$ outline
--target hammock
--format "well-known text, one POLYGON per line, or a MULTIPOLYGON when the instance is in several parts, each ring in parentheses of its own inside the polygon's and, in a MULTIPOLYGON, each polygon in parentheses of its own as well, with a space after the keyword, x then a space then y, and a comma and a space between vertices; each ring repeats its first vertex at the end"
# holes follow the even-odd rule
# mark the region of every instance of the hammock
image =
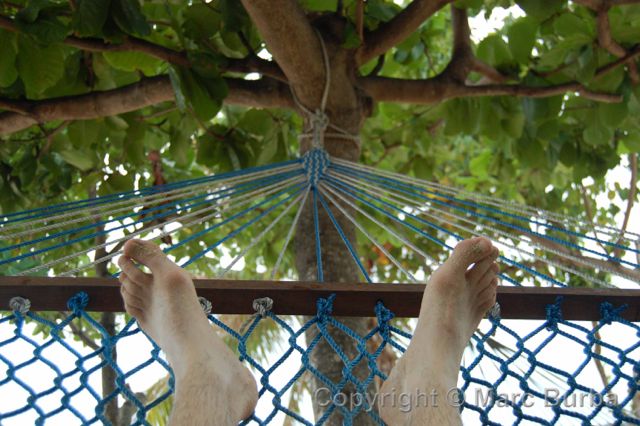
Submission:
MULTIPOLYGON (((303 214, 312 214, 318 283, 324 282, 319 215, 327 213, 364 281, 420 282, 444 259, 432 257, 426 247, 437 245, 446 253, 457 241, 473 236, 488 236, 501 251, 502 285, 530 295, 539 290, 563 295, 566 287, 584 287, 583 295, 612 294, 611 302, 591 301, 591 322, 576 322, 574 313, 565 318, 562 296, 544 305, 531 296, 531 306, 521 306, 522 318, 537 318, 541 321, 509 322, 496 308, 475 334, 462 362, 459 384, 462 418, 494 425, 530 421, 536 424, 640 424, 638 380, 640 374, 639 309, 636 291, 616 289, 638 281, 637 245, 640 235, 601 225, 585 224, 577 218, 333 158, 317 146, 300 159, 9 214, 0 218, 0 271, 13 278, 0 278, 0 303, 11 310, 0 318, 0 420, 1 424, 110 423, 104 409, 113 401, 119 401, 121 413, 130 413, 122 424, 147 424, 148 414, 172 393, 173 379, 168 380, 167 389, 149 400, 131 387, 146 373, 172 374, 158 347, 141 332, 133 319, 108 332, 92 315, 91 285, 69 298, 66 310, 50 297, 43 300, 29 283, 66 279, 70 286, 102 264, 114 278, 119 273, 114 261, 121 254, 124 241, 133 237, 157 241, 169 256, 180 246, 188 256, 176 260, 184 267, 197 263, 224 279, 249 251, 278 247, 273 263, 266 265, 271 280, 279 277, 290 242, 303 214), (370 267, 340 226, 339 214, 390 264, 370 267), (79 328, 99 333, 103 337, 97 347, 83 346, 69 339, 79 328), (115 373, 115 389, 107 396, 96 390, 104 367, 115 373), (149 351, 134 362, 122 356, 132 341, 143 341, 149 351), (36 312, 54 309, 68 311, 54 322, 36 312), (414 271, 402 259, 417 259, 424 266, 414 271), (570 363, 558 356, 560 351, 573 354, 570 363), (620 305, 617 291, 628 306, 620 305)), ((394 318, 392 296, 358 309, 377 319, 366 335, 356 333, 333 315, 349 315, 349 306, 333 310, 346 295, 337 291, 317 299, 311 320, 278 314, 278 298, 256 299, 249 324, 239 330, 224 323, 212 309, 225 301, 202 301, 212 323, 222 328, 237 346, 239 357, 251 367, 258 379, 260 399, 256 412, 245 424, 280 424, 286 416, 306 425, 322 424, 336 411, 346 424, 357 424, 362 415, 382 424, 373 407, 376 401, 343 404, 339 397, 348 385, 365 395, 386 377, 377 362, 384 351, 403 352, 411 336, 394 318), (290 394, 311 376, 327 386, 323 416, 315 420, 297 410, 290 394), (343 379, 336 384, 314 367, 308 357, 325 340, 343 362, 343 379), (262 357, 256 356, 255 341, 266 323, 277 329, 286 347, 262 357), (331 336, 334 329, 351 337, 359 355, 349 357, 331 336), (315 337, 305 342, 305 333, 315 329, 315 337), (366 363, 366 375, 355 368, 366 363)), ((513 319, 520 307, 502 306, 513 319)), ((286 314, 308 314, 301 305, 286 314)))

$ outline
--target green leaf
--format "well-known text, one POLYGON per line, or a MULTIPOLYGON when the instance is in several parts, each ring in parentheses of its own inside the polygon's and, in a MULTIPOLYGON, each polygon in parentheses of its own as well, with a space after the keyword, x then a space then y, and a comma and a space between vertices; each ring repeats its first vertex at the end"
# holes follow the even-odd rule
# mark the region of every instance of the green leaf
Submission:
POLYGON ((141 52, 127 51, 120 52, 114 51, 108 51, 103 53, 105 60, 112 66, 117 69, 128 72, 141 71, 147 76, 157 75, 159 69, 162 65, 164 61, 141 52))
POLYGON ((57 44, 43 47, 28 36, 18 35, 18 44, 19 47, 17 59, 17 68, 20 76, 25 86, 27 97, 32 98, 37 98, 47 89, 55 85, 62 77, 64 73, 65 59, 65 50, 62 45, 57 44))
POLYGON ((197 145, 197 152, 196 161, 200 164, 210 166, 214 166, 219 161, 223 148, 223 142, 215 138, 209 134, 205 134, 198 138, 197 145))
POLYGON ((469 168, 472 175, 483 178, 487 178, 488 176, 489 166, 493 157, 493 153, 489 150, 485 150, 479 155, 472 159, 469 164, 469 168))
POLYGON ((627 132, 627 133, 622 139, 622 143, 627 147, 630 152, 640 152, 640 130, 632 130, 627 132))
POLYGON ((318 12, 335 12, 337 9, 337 0, 301 0, 300 3, 304 8, 306 10, 318 12))
POLYGON ((244 114, 238 125, 238 126, 252 134, 259 136, 265 136, 271 129, 273 125, 273 121, 270 114, 263 110, 257 109, 251 109, 244 114))
POLYGON ((528 64, 531 51, 535 44, 535 40, 538 27, 537 23, 532 17, 525 16, 517 20, 508 28, 507 33, 509 44, 509 48, 512 55, 520 64, 528 64))
POLYGON ((83 171, 87 171, 94 167, 94 158, 91 152, 92 151, 74 149, 75 148, 65 149, 57 152, 65 161, 78 169, 83 171))
POLYGON ((145 17, 142 11, 138 0, 113 0, 111 4, 111 10, 113 18, 116 23, 121 30, 132 35, 147 36, 151 33, 151 28, 147 22, 145 17))
POLYGON ((180 111, 186 111, 186 98, 182 85, 180 76, 181 72, 178 68, 171 66, 168 71, 174 94, 176 100, 176 104, 180 111))
POLYGON ((276 155, 278 150, 279 144, 279 139, 277 135, 273 135, 273 136, 264 140, 261 148, 260 152, 256 161, 256 165, 263 165, 272 162, 276 155))
POLYGON ((571 37, 577 34, 581 34, 592 39, 596 36, 592 25, 586 21, 580 16, 572 12, 565 12, 554 19, 553 26, 556 34, 562 37, 571 37))
POLYGON ((78 148, 90 146, 98 142, 98 137, 100 130, 100 125, 94 120, 80 120, 74 122, 67 127, 67 134, 70 141, 74 147, 78 148))
POLYGON ((0 87, 7 87, 14 83, 18 77, 18 71, 16 67, 16 59, 17 55, 16 42, 16 38, 15 34, 9 33, 4 30, 0 29, 0 40, 3 40, 0 44, 0 87))
POLYGON ((354 25, 350 23, 347 23, 344 34, 344 39, 341 46, 346 49, 353 49, 358 47, 362 44, 359 36, 354 25))
POLYGON ((577 33, 579 34, 573 34, 563 39, 546 52, 542 52, 538 65, 542 68, 555 68, 565 63, 565 61, 570 52, 572 52, 582 47, 591 43, 592 39, 588 35, 577 33))
POLYGON ((147 127, 145 124, 135 120, 130 120, 129 125, 124 143, 124 147, 125 159, 132 164, 136 165, 140 165, 144 164, 146 159, 145 154, 145 143, 147 132, 147 127))
POLYGON ((478 58, 491 65, 498 68, 503 66, 508 65, 512 62, 512 57, 508 46, 500 36, 496 34, 490 35, 480 42, 477 49, 478 58))
POLYGON ((613 131, 607 127, 597 122, 590 124, 584 131, 583 134, 584 141, 593 146, 604 145, 610 143, 613 135, 613 131))
POLYGON ((542 21, 555 14, 563 8, 565 2, 557 0, 517 0, 516 4, 525 11, 527 15, 532 17, 538 21, 542 21))
POLYGON ((184 109, 186 101, 190 104, 198 118, 203 121, 207 121, 217 114, 222 105, 222 100, 227 96, 228 90, 224 79, 220 77, 210 78, 204 78, 194 73, 188 69, 173 67, 170 72, 170 76, 179 107, 184 109))
POLYGON ((192 137, 195 130, 195 124, 190 116, 184 116, 172 127, 171 138, 171 143, 169 149, 170 158, 175 161, 177 166, 182 167, 188 166, 192 158, 190 155, 193 149, 191 145, 192 137))
POLYGON ((196 3, 189 6, 183 11, 184 21, 183 28, 186 36, 194 40, 209 39, 219 32, 222 26, 222 18, 220 13, 207 5, 202 3, 196 3))
POLYGON ((546 120, 556 118, 560 112, 562 106, 563 98, 562 96, 555 96, 553 97, 536 99, 534 98, 524 98, 522 101, 523 111, 528 122, 539 124, 546 120))
POLYGON ((602 103, 598 104, 598 115, 601 121, 604 125, 609 127, 614 128, 621 124, 624 121, 628 114, 628 108, 626 103, 621 102, 619 103, 602 103))
POLYGON ((219 0, 218 4, 221 11, 223 26, 228 31, 235 32, 243 30, 246 26, 250 25, 250 20, 241 2, 234 0, 219 0))
POLYGON ((33 22, 25 22, 16 20, 16 24, 22 33, 28 34, 34 37, 35 39, 44 44, 50 44, 60 42, 64 40, 67 37, 68 31, 67 27, 59 20, 55 17, 51 16, 44 16, 33 22))
POLYGON ((133 175, 130 173, 126 175, 123 175, 119 173, 113 173, 115 174, 110 174, 104 183, 104 190, 108 193, 115 193, 127 191, 133 189, 133 175))
POLYGON ((76 0, 76 8, 73 15, 73 26, 77 34, 82 37, 101 35, 103 27, 108 17, 111 4, 111 0, 76 0))
POLYGON ((47 10, 48 8, 57 7, 57 5, 49 0, 30 0, 26 2, 26 6, 19 11, 16 15, 16 19, 23 22, 27 23, 31 23, 35 22, 38 18, 41 11, 47 10))

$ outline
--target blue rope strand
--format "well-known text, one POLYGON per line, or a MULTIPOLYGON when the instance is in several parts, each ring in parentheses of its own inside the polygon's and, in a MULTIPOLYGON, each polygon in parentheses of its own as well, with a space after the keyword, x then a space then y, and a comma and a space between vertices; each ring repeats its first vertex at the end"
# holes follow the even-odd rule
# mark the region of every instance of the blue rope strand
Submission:
POLYGON ((301 163, 300 159, 293 160, 245 169, 209 176, 160 185, 98 197, 82 200, 74 201, 7 214, 0 217, 0 224, 5 224, 48 216, 54 213, 70 211, 111 202, 115 200, 119 201, 181 188, 201 183, 228 179, 236 177, 286 166, 301 163), (32 213, 36 214, 31 216, 15 219, 16 216, 27 215, 32 213))
MULTIPOLYGON (((195 255, 181 265, 181 267, 185 267, 196 261, 212 250, 219 246, 258 221, 283 204, 306 189, 306 182, 295 185, 293 188, 297 190, 267 209, 259 215, 244 224, 221 239, 195 255)), ((252 207, 251 210, 257 209, 260 205, 264 204, 264 202, 252 207)), ((275 198, 271 197, 268 200, 275 198)), ((218 226, 222 224, 221 222, 218 226)))
MULTIPOLYGON (((48 246, 43 248, 18 255, 14 257, 0 261, 0 265, 10 263, 35 256, 59 248, 78 242, 94 238, 97 236, 105 235, 116 230, 125 228, 131 225, 128 224, 123 224, 114 228, 98 231, 66 241, 48 246)), ((141 219, 138 223, 142 223, 166 217, 172 213, 172 211, 168 211, 141 219)), ((201 205, 210 203, 211 200, 206 200, 191 204, 191 208, 201 205)), ((247 192, 249 189, 245 189, 232 194, 247 192)), ((225 194, 225 195, 214 197, 216 199, 229 196, 225 194)), ((302 171, 292 172, 293 173, 302 174, 302 171)), ((278 180, 286 180, 285 176, 278 180)))
POLYGON ((362 273, 367 282, 371 283, 372 281, 363 265, 362 264, 355 250, 349 240, 344 233, 340 225, 335 218, 331 210, 325 201, 321 193, 318 193, 319 200, 327 213, 331 221, 336 229, 351 255, 354 260, 362 273))
MULTIPOLYGON (((536 220, 485 205, 457 198, 446 194, 420 187, 394 179, 364 171, 348 168, 344 166, 338 165, 331 163, 330 168, 349 174, 361 174, 412 188, 420 193, 426 193, 449 200, 450 201, 492 212, 500 215, 504 215, 520 221, 531 223, 581 238, 583 238, 616 248, 640 254, 640 250, 614 243, 571 230, 540 222, 536 220)), ((447 202, 442 205, 451 206, 447 202)), ((428 201, 433 199, 427 197, 428 201)), ((415 191, 414 194, 419 195, 415 191)))
MULTIPOLYGON (((382 213, 393 220, 413 230, 422 236, 450 250, 454 248, 442 240, 428 234, 421 229, 397 217, 385 210, 371 203, 347 189, 340 186, 344 185, 374 200, 390 207, 402 214, 408 216, 417 221, 425 224, 431 227, 440 228, 440 227, 405 211, 376 197, 371 196, 365 192, 351 186, 335 180, 330 176, 326 176, 324 179, 327 183, 337 190, 347 194, 368 206, 382 213)), ((551 277, 546 278, 547 276, 510 259, 500 256, 501 259, 508 263, 516 265, 525 270, 530 270, 532 274, 541 276, 560 286, 567 286, 551 277)), ((519 287, 521 284, 505 274, 501 273, 499 275, 502 279, 519 287)), ((459 240, 464 238, 452 233, 455 238, 459 240)), ((448 233, 451 231, 445 231, 448 233)))
MULTIPOLYGON (((288 178, 303 173, 300 171, 296 171, 248 182, 242 183, 232 187, 183 199, 179 199, 157 206, 130 213, 63 231, 56 232, 46 236, 24 241, 20 243, 5 247, 0 248, 0 253, 13 250, 68 235, 99 227, 106 224, 137 216, 141 216, 156 211, 174 207, 161 216, 152 216, 152 219, 161 218, 178 211, 185 210, 231 195, 235 195, 248 191, 240 191, 233 193, 232 191, 245 187, 251 189, 278 181, 279 178, 288 178), (194 203, 190 204, 187 202, 210 197, 217 194, 221 194, 217 197, 211 198, 199 203, 194 203)), ((128 227, 136 224, 143 223, 148 220, 141 219, 126 225, 128 227)))
POLYGON ((315 235, 316 260, 317 266, 317 282, 324 282, 321 247, 321 242, 319 225, 318 208, 318 193, 316 185, 312 186, 313 204, 314 231, 315 235))
MULTIPOLYGON (((443 202, 435 198, 429 198, 417 193, 404 190, 400 187, 405 186, 412 186, 398 182, 396 183, 389 179, 383 178, 379 178, 385 181, 390 181, 389 186, 395 188, 400 191, 417 197, 430 202, 434 202, 441 205, 463 211, 474 216, 484 218, 508 227, 526 233, 535 235, 542 238, 550 240, 571 248, 578 250, 582 250, 608 259, 609 260, 626 264, 635 268, 640 266, 640 265, 626 260, 590 249, 559 238, 544 234, 516 225, 511 224, 490 216, 475 212, 460 206, 443 202)), ((377 179, 363 177, 363 180, 369 180, 377 183, 377 179)))

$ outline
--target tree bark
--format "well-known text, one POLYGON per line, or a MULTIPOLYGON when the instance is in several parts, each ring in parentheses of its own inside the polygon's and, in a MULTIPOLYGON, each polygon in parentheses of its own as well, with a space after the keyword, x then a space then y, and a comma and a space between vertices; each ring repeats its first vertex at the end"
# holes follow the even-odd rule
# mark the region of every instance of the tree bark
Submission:
MULTIPOLYGON (((327 41, 327 46, 331 60, 331 89, 326 112, 332 123, 355 135, 359 132, 368 110, 368 101, 359 94, 349 76, 352 59, 345 51, 327 41)), ((360 274, 342 240, 324 209, 319 206, 319 225, 322 238, 322 263, 325 281, 332 282, 363 281, 360 274)), ((310 196, 305 207, 305 213, 301 216, 295 238, 296 266, 301 280, 315 280, 317 272, 314 233, 309 231, 315 228, 312 210, 312 200, 310 196)), ((323 338, 310 355, 312 365, 337 385, 343 378, 344 362, 323 338)), ((331 156, 355 161, 360 157, 360 147, 358 143, 344 139, 326 138, 324 146, 331 156)), ((329 334, 341 348, 350 360, 358 356, 359 352, 355 341, 341 331, 329 328, 329 334)), ((302 102, 312 111, 320 106, 314 102, 320 98, 324 86, 324 82, 298 90, 302 102)), ((361 336, 366 335, 370 329, 367 318, 355 318, 337 317, 336 319, 361 336)), ((321 406, 322 400, 313 397, 313 391, 327 386, 315 376, 312 382, 312 397, 315 419, 319 419, 327 408, 321 406)), ((335 207, 332 212, 349 240, 355 241, 355 228, 335 207)), ((361 361, 351 372, 363 382, 371 374, 365 361, 361 361)), ((356 425, 371 425, 376 424, 368 414, 361 413, 353 419, 356 425)), ((337 408, 325 424, 334 426, 343 425, 343 418, 337 408)), ((350 382, 342 391, 348 402, 355 398, 358 391, 350 382)), ((318 329, 313 327, 305 334, 308 344, 317 336, 318 329)), ((302 154, 311 148, 309 140, 302 140, 300 149, 302 154)), ((375 391, 373 383, 367 390, 370 401, 375 391)))

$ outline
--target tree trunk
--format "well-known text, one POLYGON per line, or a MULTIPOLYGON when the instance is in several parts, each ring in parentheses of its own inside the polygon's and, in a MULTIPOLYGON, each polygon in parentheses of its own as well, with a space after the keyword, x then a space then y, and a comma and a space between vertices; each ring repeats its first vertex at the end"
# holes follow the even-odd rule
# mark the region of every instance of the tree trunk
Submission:
MULTIPOLYGON (((117 385, 116 381, 117 377, 116 373, 109 365, 105 365, 101 370, 102 397, 105 398, 117 389, 117 385)), ((115 426, 119 426, 118 398, 116 397, 107 403, 104 409, 105 416, 111 425, 115 426)), ((104 312, 101 316, 99 323, 111 337, 115 334, 115 313, 104 312)), ((107 268, 108 262, 103 262, 95 265, 95 273, 97 277, 111 277, 107 268)), ((104 247, 96 248, 95 259, 103 258, 107 253, 104 247)), ((106 240, 106 235, 99 235, 94 238, 96 246, 102 245, 106 240)), ((117 353, 115 345, 110 355, 114 361, 117 361, 117 353)), ((89 197, 96 197, 96 188, 94 187, 89 190, 89 197)), ((93 211, 95 223, 98 223, 101 218, 93 211)), ((99 225, 95 231, 100 232, 104 230, 104 225, 99 225)))
MULTIPOLYGON (((351 55, 325 36, 331 33, 325 26, 323 32, 331 60, 331 83, 326 112, 331 123, 353 134, 358 134, 367 113, 367 100, 357 91, 351 78, 354 68, 351 55)), ((319 206, 319 225, 322 238, 321 250, 324 278, 325 282, 355 282, 363 279, 343 241, 323 208, 319 206)), ((295 237, 296 265, 300 280, 316 280, 317 269, 315 248, 314 221, 312 211, 313 201, 310 195, 304 213, 301 217, 295 237)), ((323 338, 310 355, 311 364, 337 385, 342 379, 345 364, 327 342, 323 338)), ((324 147, 332 157, 342 158, 354 161, 358 159, 360 154, 360 144, 350 140, 326 138, 324 147)), ((358 355, 357 343, 343 332, 329 328, 330 335, 351 360, 358 355)), ((337 317, 337 319, 359 335, 364 336, 369 331, 367 318, 337 317)), ((312 383, 312 396, 315 419, 319 419, 327 408, 322 406, 324 399, 314 398, 314 391, 326 386, 323 382, 314 376, 312 383)), ((355 242, 355 227, 336 208, 332 208, 332 212, 348 239, 355 242)), ((322 92, 322 87, 296 87, 296 92, 309 109, 314 110, 319 106, 304 101, 310 97, 317 99, 317 94, 322 92)), ((364 381, 370 372, 366 362, 362 360, 352 372, 359 379, 364 381)), ((357 389, 350 382, 342 391, 347 401, 358 401, 357 389)), ((354 420, 355 425, 374 425, 375 423, 367 413, 360 413, 354 420)), ((343 419, 337 408, 325 424, 335 426, 343 424, 343 419)), ((318 332, 318 328, 311 328, 306 334, 307 343, 311 342, 318 332)), ((310 140, 302 140, 300 149, 303 153, 310 149, 310 140)), ((367 391, 370 402, 375 391, 373 383, 367 391)), ((354 408, 347 405, 348 410, 354 408)))

